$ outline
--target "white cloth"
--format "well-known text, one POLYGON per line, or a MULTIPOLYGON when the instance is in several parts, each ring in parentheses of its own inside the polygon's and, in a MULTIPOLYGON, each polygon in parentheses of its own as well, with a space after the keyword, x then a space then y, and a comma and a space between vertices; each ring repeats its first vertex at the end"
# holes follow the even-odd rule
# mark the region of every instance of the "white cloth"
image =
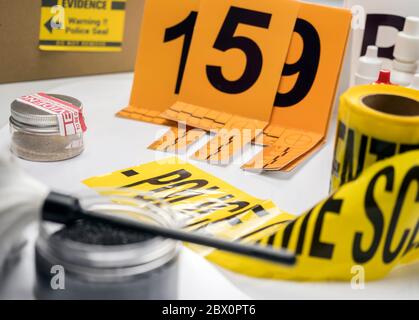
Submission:
POLYGON ((0 158, 0 274, 2 274, 3 269, 6 265, 8 259, 18 255, 19 249, 23 246, 24 241, 21 235, 24 228, 38 217, 42 204, 48 193, 48 188, 25 173, 19 168, 4 158, 0 158))

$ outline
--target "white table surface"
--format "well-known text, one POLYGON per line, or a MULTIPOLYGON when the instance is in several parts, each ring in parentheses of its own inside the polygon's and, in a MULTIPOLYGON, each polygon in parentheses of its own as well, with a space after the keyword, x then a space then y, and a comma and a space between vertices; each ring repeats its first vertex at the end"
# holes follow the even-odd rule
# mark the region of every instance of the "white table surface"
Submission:
MULTIPOLYGON (((85 188, 80 181, 89 177, 107 173, 172 155, 153 151, 147 149, 148 145, 166 131, 167 127, 118 118, 113 115, 128 103, 132 80, 132 73, 119 74, 0 85, 0 101, 3 108, 8 108, 12 99, 21 95, 40 91, 70 95, 79 98, 84 103, 88 130, 85 136, 86 149, 81 156, 63 162, 49 163, 38 163, 15 159, 14 161, 35 177, 57 191, 79 192, 85 188)), ((180 290, 180 299, 245 299, 249 298, 276 299, 320 299, 324 298, 339 299, 343 298, 354 299, 419 299, 419 263, 395 270, 386 278, 380 281, 367 283, 364 290, 352 290, 349 282, 331 282, 311 283, 263 280, 246 277, 216 267, 191 251, 184 249, 181 255, 180 290)), ((237 160, 227 167, 221 167, 191 160, 187 160, 204 170, 259 198, 271 198, 281 208, 293 213, 301 213, 326 196, 328 192, 333 146, 333 135, 334 129, 332 124, 327 144, 294 172, 290 174, 275 173, 263 174, 244 173, 240 168, 241 160, 237 160)), ((9 153, 9 130, 5 125, 0 131, 0 151, 2 155, 9 153)), ((257 150, 250 149, 242 158, 250 159, 257 150)), ((204 143, 205 139, 190 149, 195 150, 204 143)))

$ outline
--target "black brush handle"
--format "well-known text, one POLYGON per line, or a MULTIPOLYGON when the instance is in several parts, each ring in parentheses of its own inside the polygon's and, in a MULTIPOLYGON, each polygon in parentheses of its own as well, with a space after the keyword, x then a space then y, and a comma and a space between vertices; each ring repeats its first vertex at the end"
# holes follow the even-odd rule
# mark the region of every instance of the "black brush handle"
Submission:
POLYGON ((269 247, 264 247, 253 245, 247 245, 231 241, 222 240, 218 238, 201 235, 195 232, 188 232, 178 229, 172 229, 153 224, 144 223, 135 219, 121 215, 115 215, 105 214, 98 212, 84 211, 83 216, 84 218, 111 222, 116 225, 122 226, 127 228, 134 229, 153 235, 201 245, 252 257, 286 265, 294 265, 296 261, 295 255, 292 254, 283 250, 273 249, 269 247))
POLYGON ((81 206, 78 198, 63 194, 55 192, 50 192, 45 200, 43 205, 41 214, 42 214, 42 220, 54 222, 62 224, 66 224, 70 223, 75 220, 80 219, 80 214, 83 210, 81 206))
POLYGON ((296 256, 281 249, 275 250, 269 247, 264 247, 253 245, 246 245, 235 242, 222 240, 217 238, 201 235, 191 232, 187 232, 177 229, 171 229, 157 225, 144 223, 138 220, 120 215, 116 215, 104 214, 100 212, 92 212, 84 210, 81 206, 78 199, 70 196, 52 192, 45 201, 42 211, 42 219, 48 221, 64 224, 68 224, 76 220, 81 219, 93 220, 101 222, 110 222, 116 225, 131 229, 133 229, 158 236, 196 244, 211 247, 230 252, 291 266, 296 264, 296 256))

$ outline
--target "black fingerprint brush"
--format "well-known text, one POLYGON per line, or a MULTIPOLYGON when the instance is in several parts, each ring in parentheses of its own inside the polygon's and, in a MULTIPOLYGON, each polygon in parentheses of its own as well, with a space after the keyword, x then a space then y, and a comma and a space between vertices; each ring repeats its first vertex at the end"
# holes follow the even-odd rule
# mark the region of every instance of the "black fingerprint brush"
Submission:
POLYGON ((153 235, 196 244, 210 247, 254 258, 261 259, 280 264, 291 266, 296 264, 296 256, 283 250, 279 250, 268 247, 264 247, 253 245, 248 245, 237 243, 203 235, 197 233, 184 231, 177 228, 169 228, 155 224, 145 223, 136 219, 121 215, 110 214, 105 212, 85 210, 80 204, 79 200, 74 197, 54 192, 51 192, 47 197, 41 211, 41 217, 43 220, 67 225, 82 219, 88 221, 103 223, 110 223, 116 226, 130 229, 153 235))

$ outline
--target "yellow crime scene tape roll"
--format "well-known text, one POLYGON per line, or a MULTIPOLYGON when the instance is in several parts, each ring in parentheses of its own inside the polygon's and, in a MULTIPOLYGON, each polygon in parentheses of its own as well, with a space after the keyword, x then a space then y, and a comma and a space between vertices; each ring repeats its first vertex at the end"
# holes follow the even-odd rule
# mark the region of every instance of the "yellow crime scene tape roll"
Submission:
POLYGON ((419 149, 419 91, 402 87, 387 85, 365 85, 351 88, 341 96, 338 117, 338 122, 331 185, 331 192, 336 191, 338 187, 360 175, 364 169, 376 162, 400 153, 412 150, 419 149))

